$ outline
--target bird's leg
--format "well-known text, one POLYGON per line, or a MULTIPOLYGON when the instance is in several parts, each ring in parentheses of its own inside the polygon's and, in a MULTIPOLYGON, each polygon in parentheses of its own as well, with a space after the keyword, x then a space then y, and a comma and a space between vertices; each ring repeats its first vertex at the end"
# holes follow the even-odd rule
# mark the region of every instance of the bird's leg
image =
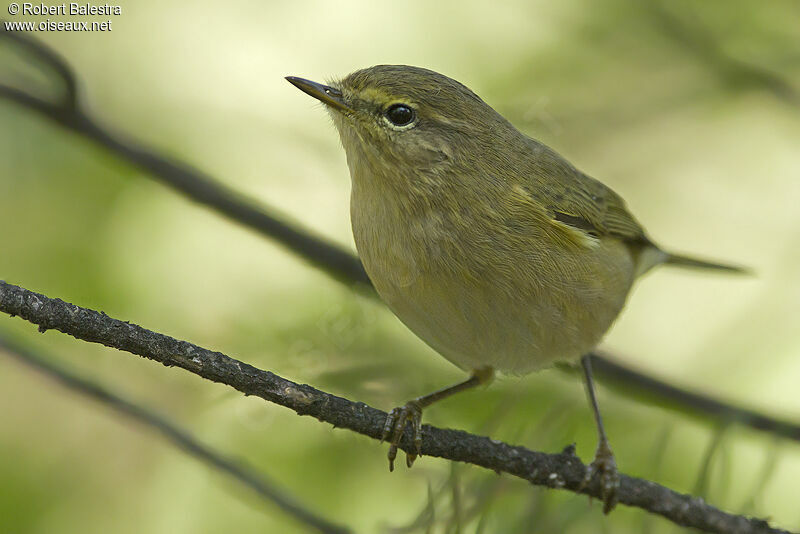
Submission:
POLYGON ((494 372, 492 368, 483 368, 473 372, 468 380, 417 398, 408 402, 404 406, 395 408, 389 413, 384 426, 382 441, 389 439, 390 444, 388 455, 390 471, 393 471, 398 448, 406 427, 410 422, 414 447, 414 452, 407 452, 406 457, 408 467, 412 466, 417 456, 421 455, 422 438, 421 425, 422 410, 432 404, 455 394, 488 382, 492 379, 494 372))
POLYGON ((604 504, 603 510, 605 514, 609 513, 615 506, 617 502, 617 491, 620 482, 615 459, 605 432, 596 397, 591 366, 590 355, 585 355, 581 359, 589 401, 592 407, 598 432, 599 441, 594 460, 588 467, 581 487, 585 487, 590 481, 596 472, 600 474, 601 494, 604 504))

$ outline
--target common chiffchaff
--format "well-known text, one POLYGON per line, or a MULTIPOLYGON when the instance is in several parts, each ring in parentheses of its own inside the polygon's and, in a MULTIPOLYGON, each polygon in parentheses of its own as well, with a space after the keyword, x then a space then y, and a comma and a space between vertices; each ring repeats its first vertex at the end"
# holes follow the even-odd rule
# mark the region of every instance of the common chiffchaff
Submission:
POLYGON ((660 263, 734 271, 740 269, 666 253, 651 240, 614 191, 580 171, 553 150, 522 133, 463 84, 430 70, 403 65, 381 65, 357 71, 328 85, 288 76, 287 81, 327 105, 344 147, 352 179, 351 216, 355 242, 365 268, 379 295, 404 324, 447 359, 472 374, 470 380, 411 401, 390 413, 384 433, 390 441, 390 468, 406 426, 410 423, 415 447, 406 455, 409 467, 421 450, 421 409, 454 393, 488 381, 495 370, 519 374, 535 370, 559 360, 582 361, 600 438, 596 458, 587 471, 587 484, 597 471, 607 512, 616 504, 617 470, 595 401, 587 353, 597 345, 622 309, 634 279, 660 263))

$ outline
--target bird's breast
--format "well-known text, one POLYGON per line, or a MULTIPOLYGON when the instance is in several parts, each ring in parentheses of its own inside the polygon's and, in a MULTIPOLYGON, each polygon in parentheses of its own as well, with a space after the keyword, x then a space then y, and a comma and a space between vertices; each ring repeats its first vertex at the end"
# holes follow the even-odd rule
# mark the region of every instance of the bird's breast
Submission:
POLYGON ((382 299, 411 330, 453 363, 467 370, 490 366, 502 371, 525 372, 547 364, 556 359, 574 359, 592 348, 607 330, 622 307, 632 279, 633 263, 624 245, 616 240, 604 241, 590 249, 551 239, 546 233, 550 229, 537 218, 528 219, 514 212, 510 225, 488 204, 475 210, 448 204, 446 197, 434 207, 398 201, 398 194, 389 194, 376 187, 365 187, 354 180, 351 202, 351 214, 355 243, 366 270, 382 299))

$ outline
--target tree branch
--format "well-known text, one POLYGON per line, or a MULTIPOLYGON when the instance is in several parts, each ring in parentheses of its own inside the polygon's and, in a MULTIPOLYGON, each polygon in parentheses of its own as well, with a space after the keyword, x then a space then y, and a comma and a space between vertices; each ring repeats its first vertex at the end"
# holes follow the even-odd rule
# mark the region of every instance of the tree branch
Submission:
POLYGON ((705 416, 720 426, 730 423, 736 423, 784 438, 800 442, 800 425, 775 418, 750 409, 723 402, 709 396, 674 386, 619 363, 609 356, 591 353, 594 374, 610 386, 616 390, 651 404, 659 405, 664 398, 671 403, 668 407, 691 417, 705 416), (636 385, 632 391, 630 385, 636 385))
MULTIPOLYGON (((122 141, 93 120, 78 106, 72 107, 55 105, 15 88, 0 84, 0 98, 5 98, 37 113, 63 127, 97 143, 136 166, 147 171, 149 176, 171 187, 193 200, 209 207, 283 245, 303 259, 345 285, 366 291, 372 297, 371 284, 358 257, 295 225, 291 225, 275 216, 276 210, 261 205, 231 190, 202 172, 186 164, 168 159, 154 151, 122 141)), ((657 404, 673 409, 691 411, 722 422, 735 421, 755 429, 800 441, 800 426, 735 406, 676 387, 600 355, 593 354, 593 364, 599 380, 625 384, 617 390, 623 395, 636 397, 657 404)), ((39 55, 47 58, 47 63, 66 80, 75 80, 71 67, 57 53, 42 43, 26 37, 23 46, 39 51, 39 55)), ((20 39, 0 26, 0 38, 20 39)))
MULTIPOLYGON (((0 84, 0 96, 38 113, 61 126, 91 140, 144 171, 150 176, 198 203, 206 205, 232 219, 277 241, 302 258, 347 285, 370 286, 370 282, 359 259, 352 254, 314 235, 309 231, 286 223, 276 214, 277 210, 262 205, 232 190, 200 171, 184 163, 170 159, 129 141, 123 141, 106 129, 101 127, 78 105, 56 105, 13 87, 0 84)), ((18 36, 0 24, 0 39, 5 38, 21 44, 29 51, 37 51, 36 55, 46 60, 47 65, 56 71, 69 87, 75 78, 69 65, 56 52, 40 42, 18 36)), ((75 104, 73 87, 71 103, 75 104)))
POLYGON ((58 53, 39 42, 20 32, 14 32, 5 30, 4 19, 0 19, 0 36, 16 43, 19 51, 27 54, 38 60, 37 64, 45 71, 49 69, 55 74, 62 84, 65 92, 62 102, 63 108, 74 109, 77 105, 77 84, 74 74, 69 66, 58 53))
POLYGON ((359 259, 352 254, 313 235, 307 230, 284 223, 268 209, 226 187, 187 165, 179 162, 173 161, 130 143, 123 142, 99 126, 79 109, 74 111, 57 106, 12 87, 0 84, 0 97, 13 101, 48 118, 61 126, 92 140, 143 170, 148 174, 193 200, 206 205, 231 219, 275 240, 314 266, 326 272, 339 281, 350 286, 357 284, 369 287, 370 283, 359 259))
POLYGON ((300 522, 324 534, 348 534, 351 530, 332 523, 318 515, 278 489, 275 484, 253 469, 232 458, 226 457, 203 444, 186 431, 181 429, 163 417, 92 382, 60 367, 8 340, 0 338, 0 351, 6 352, 9 356, 66 387, 84 396, 108 406, 117 411, 158 432, 173 445, 211 467, 228 475, 257 493, 262 499, 277 506, 283 511, 300 522))
MULTIPOLYGON (((37 324, 40 331, 55 329, 82 340, 101 344, 157 361, 167 366, 176 366, 210 380, 230 386, 247 395, 253 395, 291 409, 300 415, 309 415, 340 428, 345 428, 375 439, 380 439, 387 414, 364 404, 329 394, 307 385, 299 384, 216 352, 112 318, 104 314, 55 299, 0 281, 0 311, 37 324)), ((545 454, 456 430, 444 430, 424 424, 422 454, 468 463, 521 478, 539 486, 562 489, 599 498, 601 494, 598 477, 582 488, 586 467, 568 446, 561 454, 545 454)), ((766 521, 726 513, 707 504, 701 499, 681 494, 653 482, 621 474, 619 502, 663 516, 677 524, 715 533, 738 534, 787 532, 769 526, 766 521)), ((403 450, 414 450, 408 428, 400 445, 403 450)))

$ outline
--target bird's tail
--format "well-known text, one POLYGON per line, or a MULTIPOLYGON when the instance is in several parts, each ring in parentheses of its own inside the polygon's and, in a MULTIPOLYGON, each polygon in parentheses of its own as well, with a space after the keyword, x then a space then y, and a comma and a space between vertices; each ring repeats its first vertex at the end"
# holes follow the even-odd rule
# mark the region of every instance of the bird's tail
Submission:
POLYGON ((712 262, 677 254, 672 254, 668 253, 664 262, 666 264, 681 267, 695 268, 722 271, 738 274, 752 274, 752 270, 748 268, 740 266, 712 262))

